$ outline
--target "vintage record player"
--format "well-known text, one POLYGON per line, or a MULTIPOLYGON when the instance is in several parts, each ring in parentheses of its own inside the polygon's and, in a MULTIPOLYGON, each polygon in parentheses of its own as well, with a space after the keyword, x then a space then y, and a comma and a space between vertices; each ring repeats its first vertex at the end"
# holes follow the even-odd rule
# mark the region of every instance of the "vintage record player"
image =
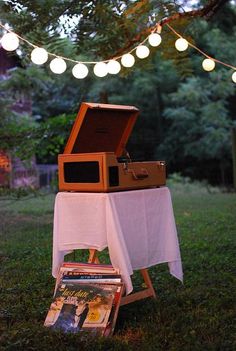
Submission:
POLYGON ((85 102, 82 104, 75 121, 63 154, 58 155, 59 191, 99 192, 109 192, 163 186, 166 182, 166 169, 164 161, 132 162, 125 150, 126 144, 136 121, 139 111, 136 107, 119 105, 89 103, 85 102))

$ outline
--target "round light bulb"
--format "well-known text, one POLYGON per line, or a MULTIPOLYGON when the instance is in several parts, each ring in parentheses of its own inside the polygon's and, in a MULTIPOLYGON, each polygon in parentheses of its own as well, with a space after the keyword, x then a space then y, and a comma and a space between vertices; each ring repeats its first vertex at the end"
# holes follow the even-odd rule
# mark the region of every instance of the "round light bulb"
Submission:
POLYGON ((100 63, 96 63, 93 70, 94 70, 94 74, 99 77, 104 77, 106 76, 108 72, 107 68, 107 64, 103 62, 98 62, 100 63))
POLYGON ((148 40, 149 44, 154 47, 156 47, 161 44, 162 39, 160 35, 161 34, 155 33, 153 33, 149 35, 148 40))
POLYGON ((115 60, 110 60, 107 64, 107 69, 108 73, 112 74, 116 74, 120 72, 121 68, 121 66, 119 62, 115 60))
POLYGON ((19 46, 19 40, 18 36, 14 33, 10 32, 12 33, 8 33, 4 34, 1 40, 1 44, 4 49, 8 51, 12 51, 16 50, 19 46))
POLYGON ((136 53, 137 57, 141 58, 139 59, 143 59, 145 58, 149 55, 150 51, 148 47, 144 45, 139 45, 136 50, 136 53))
POLYGON ((73 76, 78 79, 82 79, 86 77, 88 74, 88 70, 87 66, 81 63, 76 64, 73 68, 72 71, 73 76))
POLYGON ((65 71, 67 66, 66 67, 66 62, 61 58, 54 58, 50 63, 50 68, 53 73, 57 74, 61 74, 65 71))
POLYGON ((236 82, 236 70, 232 75, 232 80, 235 84, 236 82))
POLYGON ((176 40, 175 45, 176 49, 179 51, 184 51, 188 48, 188 44, 187 40, 183 38, 180 38, 176 40))
POLYGON ((207 59, 209 58, 205 59, 204 59, 202 63, 202 66, 205 71, 212 71, 215 67, 215 61, 211 59, 207 59))
POLYGON ((33 50, 31 53, 31 59, 33 63, 40 65, 45 63, 48 59, 48 55, 47 51, 43 48, 40 48, 38 47, 34 49, 33 50))
POLYGON ((134 65, 135 61, 135 59, 133 55, 129 53, 128 54, 124 54, 121 59, 121 62, 124 67, 132 67, 134 65))

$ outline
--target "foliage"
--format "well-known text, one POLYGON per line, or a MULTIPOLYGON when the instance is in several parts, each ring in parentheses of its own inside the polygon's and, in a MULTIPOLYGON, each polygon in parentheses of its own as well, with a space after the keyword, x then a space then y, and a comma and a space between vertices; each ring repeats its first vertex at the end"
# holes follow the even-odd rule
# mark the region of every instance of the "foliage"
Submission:
MULTIPOLYGON (((72 120, 79 108, 81 101, 106 102, 137 106, 141 113, 127 146, 132 158, 141 160, 156 159, 166 159, 169 173, 180 172, 197 179, 205 178, 214 183, 231 183, 231 171, 230 127, 234 124, 236 110, 234 101, 235 96, 230 76, 232 72, 217 65, 216 72, 208 73, 202 71, 201 66, 202 57, 190 49, 184 53, 177 52, 174 48, 175 37, 164 25, 162 33, 162 45, 158 48, 152 48, 150 57, 145 60, 136 60, 135 68, 129 69, 123 67, 121 73, 116 77, 109 75, 102 79, 94 77, 91 72, 85 80, 77 80, 71 76, 71 64, 63 75, 58 76, 51 73, 48 67, 36 67, 29 63, 29 47, 23 46, 22 63, 23 67, 14 71, 7 82, 1 83, 4 94, 2 104, 8 100, 7 96, 13 99, 17 90, 23 91, 31 96, 33 120, 29 123, 23 118, 21 123, 4 123, 4 108, 1 113, 1 119, 5 129, 0 129, 0 136, 4 136, 5 146, 14 149, 24 157, 36 152, 39 162, 56 162, 57 153, 61 151, 71 127, 72 120)), ((179 11, 180 6, 168 1, 89 1, 43 1, 43 7, 41 1, 11 0, 0 4, 2 20, 13 25, 18 33, 54 52, 76 59, 104 59, 121 50, 137 44, 133 38, 141 40, 147 33, 148 29, 162 17, 170 16, 179 11), (60 38, 61 33, 67 34, 67 38, 60 38)), ((234 4, 226 4, 210 23, 194 18, 173 21, 174 28, 204 51, 226 62, 234 62, 235 10, 234 4)), ((197 10, 201 5, 200 1, 196 6, 197 10)), ((21 121, 17 116, 13 121, 21 121)), ((14 114, 8 110, 8 115, 14 114)))
POLYGON ((15 155, 21 157, 24 159, 29 159, 34 153, 35 148, 37 145, 37 138, 35 138, 38 132, 37 124, 30 119, 28 114, 20 114, 16 112, 11 108, 13 101, 8 95, 8 91, 0 94, 0 126, 1 148, 3 150, 14 151, 15 155))
POLYGON ((15 200, 24 198, 28 198, 31 196, 35 197, 37 196, 41 196, 41 193, 37 190, 33 188, 27 187, 21 187, 13 189, 11 189, 4 187, 0 187, 0 195, 1 201, 5 200, 7 201, 11 200, 15 200))
MULTIPOLYGON (((170 173, 174 171, 180 171, 193 178, 202 179, 207 179, 211 182, 220 184, 230 183, 232 179, 230 175, 231 169, 231 128, 236 124, 234 112, 231 101, 235 95, 234 85, 230 80, 230 75, 232 72, 218 65, 215 71, 211 73, 207 73, 200 70, 201 64, 200 57, 196 55, 191 57, 196 67, 197 76, 189 77, 179 84, 177 90, 168 96, 168 107, 166 102, 163 116, 164 116, 167 129, 166 137, 162 144, 157 149, 157 155, 160 155, 167 160, 170 173)), ((199 38, 197 38, 210 54, 214 52, 217 57, 224 61, 233 61, 234 54, 231 44, 236 32, 235 26, 231 27, 231 34, 226 34, 214 26, 216 25, 211 26, 204 22, 199 22, 199 38)))
POLYGON ((51 73, 41 68, 31 65, 26 68, 20 67, 12 72, 8 79, 0 81, 1 92, 0 97, 0 105, 1 109, 0 116, 0 127, 1 149, 5 149, 9 151, 22 159, 26 160, 36 153, 40 161, 49 162, 51 161, 56 162, 55 157, 68 136, 71 126, 71 121, 75 116, 75 111, 77 112, 79 104, 85 95, 90 85, 90 80, 83 82, 78 86, 77 80, 71 80, 70 74, 66 74, 62 80, 51 73), (32 116, 25 113, 18 113, 14 111, 15 102, 26 99, 32 102, 32 116), (73 116, 69 115, 73 113, 73 116))
POLYGON ((44 163, 48 162, 50 159, 55 162, 55 155, 62 153, 67 140, 73 123, 75 119, 75 115, 69 115, 63 114, 55 117, 50 118, 41 124, 41 129, 43 133, 40 143, 40 149, 37 150, 37 154, 40 161, 44 163), (50 142, 47 141, 50 140, 50 142))
POLYGON ((87 53, 88 58, 108 58, 120 49, 131 44, 136 36, 140 36, 141 41, 144 37, 147 28, 153 25, 158 20, 179 11, 179 6, 171 1, 159 1, 161 2, 142 0, 144 1, 113 1, 109 0, 103 1, 92 0, 80 1, 54 1, 48 0, 42 1, 38 0, 33 2, 26 0, 7 0, 1 6, 2 20, 7 21, 12 24, 17 32, 22 33, 27 33, 28 39, 35 38, 38 32, 39 43, 42 43, 41 34, 46 32, 48 35, 47 42, 60 33, 64 33, 74 41, 77 53, 87 53))
MULTIPOLYGON (((184 274, 184 286, 170 275, 166 264, 154 266, 149 271, 158 296, 156 301, 149 298, 120 308, 114 337, 109 338, 91 339, 83 338, 83 335, 73 335, 49 332, 43 325, 53 294, 54 280, 51 275, 51 253, 53 209, 54 196, 48 196, 18 200, 0 200, 0 243, 1 247, 0 258, 1 263, 0 280, 1 291, 0 324, 0 347, 2 351, 25 350, 53 350, 57 349, 74 350, 133 350, 171 350, 176 351, 223 350, 232 351, 236 348, 235 327, 235 244, 235 213, 236 207, 235 194, 206 194, 198 186, 195 193, 185 191, 187 185, 182 185, 182 191, 175 192, 175 188, 172 189, 173 202, 180 243, 184 274)), ((133 281, 136 290, 140 286, 141 280, 139 274, 134 274, 133 281)), ((85 254, 81 251, 76 252, 77 260, 85 260, 85 254)), ((107 261, 107 252, 102 260, 107 261)), ((71 255, 66 257, 71 260, 71 255)))
POLYGON ((196 192, 199 196, 201 194, 203 195, 211 193, 212 194, 218 193, 226 191, 224 188, 220 187, 212 186, 205 180, 204 181, 192 180, 190 177, 184 176, 179 173, 173 173, 168 176, 167 183, 168 188, 176 195, 176 194, 181 195, 183 192, 183 188, 186 195, 189 194, 191 197, 191 194, 196 194, 196 192))

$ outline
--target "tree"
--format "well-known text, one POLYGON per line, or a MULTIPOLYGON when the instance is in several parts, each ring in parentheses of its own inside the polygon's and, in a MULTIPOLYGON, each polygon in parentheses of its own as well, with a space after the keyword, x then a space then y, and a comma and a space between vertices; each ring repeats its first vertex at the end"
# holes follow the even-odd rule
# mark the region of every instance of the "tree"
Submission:
MULTIPOLYGON (((178 53, 174 47, 175 36, 165 26, 170 23, 189 40, 208 52, 227 62, 233 61, 233 44, 226 39, 230 34, 228 28, 234 33, 235 12, 230 4, 224 5, 225 1, 209 1, 202 7, 200 1, 194 10, 183 11, 181 5, 167 1, 55 1, 45 0, 42 7, 42 1, 37 0, 33 2, 26 0, 16 1, 12 0, 0 5, 4 21, 12 24, 16 32, 35 43, 45 46, 48 51, 78 60, 102 60, 128 51, 146 37, 159 21, 163 25, 161 50, 152 49, 150 59, 146 60, 138 60, 134 70, 123 68, 118 78, 110 76, 101 80, 90 75, 85 81, 79 82, 71 77, 69 72, 57 77, 49 72, 47 66, 37 69, 36 76, 29 60, 29 47, 23 46, 22 62, 25 68, 21 69, 21 74, 25 75, 33 101, 33 115, 38 127, 38 144, 45 146, 40 149, 40 159, 45 161, 46 151, 50 154, 50 161, 62 147, 71 126, 73 114, 77 112, 80 101, 90 101, 132 104, 140 108, 141 114, 128 145, 135 157, 145 159, 166 156, 172 171, 183 168, 193 175, 197 156, 190 155, 191 139, 182 139, 181 152, 177 154, 178 148, 173 149, 175 157, 171 158, 171 149, 178 137, 176 133, 178 129, 188 130, 188 121, 193 127, 198 115, 197 108, 188 108, 186 101, 202 103, 205 87, 215 93, 207 96, 205 110, 201 105, 201 118, 200 129, 202 145, 213 145, 219 127, 224 139, 228 132, 231 111, 234 105, 228 103, 233 95, 224 83, 220 79, 226 78, 226 73, 221 72, 208 84, 209 75, 194 67, 201 66, 200 58, 190 50, 184 53, 178 53), (209 132, 209 123, 216 110, 221 113, 221 119, 213 122, 219 126, 209 132), (63 30, 69 39, 62 39, 59 34, 63 30), (206 22, 199 21, 199 17, 211 22, 209 27, 206 22), (196 88, 195 96, 186 96, 196 88), (181 120, 182 126, 176 122, 176 115, 181 120), (183 117, 178 110, 185 110, 183 117), (38 84, 31 85, 40 77, 38 84), (222 11, 224 20, 219 16, 222 11), (230 51, 230 57, 224 55, 230 51), (223 44, 228 46, 224 51, 223 44), (199 75, 199 81, 194 75, 199 75), (175 111, 173 105, 178 106, 175 111), (204 133, 204 126, 208 131, 204 133), (158 143, 162 146, 157 149, 158 143), (155 149, 159 151, 154 154, 155 149)), ((229 161, 228 152, 229 144, 225 141, 223 148, 217 147, 214 155, 228 154, 225 160, 229 161)), ((190 134, 193 145, 198 134, 192 130, 190 134)), ((200 156, 208 160, 210 156, 202 151, 200 156)))
MULTIPOLYGON (((165 106, 164 117, 166 119, 167 133, 164 142, 157 150, 157 154, 161 154, 168 162, 170 171, 179 171, 194 178, 205 178, 215 183, 220 183, 224 184, 232 181, 231 170, 232 159, 231 154, 231 128, 236 124, 235 111, 232 102, 235 97, 235 91, 234 86, 230 79, 231 72, 220 66, 212 73, 206 73, 201 70, 201 57, 197 55, 191 57, 195 67, 199 67, 199 69, 194 69, 197 75, 189 77, 180 84, 177 91, 173 93, 169 96, 169 106, 165 106)), ((236 33, 235 20, 236 12, 228 10, 224 15, 225 21, 224 26, 218 26, 216 19, 211 25, 204 22, 198 22, 198 36, 196 40, 199 45, 212 55, 215 54, 217 58, 225 62, 233 62, 234 52, 232 44, 236 33), (228 29, 230 26, 230 34, 228 29)))
POLYGON ((176 2, 163 0, 158 2, 153 0, 131 1, 116 1, 108 0, 104 1, 96 0, 89 1, 67 0, 38 0, 34 1, 24 0, 7 0, 0 5, 1 14, 3 22, 8 22, 14 26, 14 30, 21 35, 25 35, 28 39, 32 38, 39 45, 47 45, 51 41, 55 43, 55 38, 58 38, 58 34, 64 32, 75 44, 74 48, 75 50, 74 54, 87 54, 88 58, 103 59, 116 56, 128 51, 135 45, 139 44, 155 27, 158 21, 163 25, 172 22, 176 24, 185 25, 195 17, 199 17, 209 20, 228 0, 209 0, 204 6, 199 2, 194 10, 184 10, 184 5, 188 6, 189 1, 176 2))

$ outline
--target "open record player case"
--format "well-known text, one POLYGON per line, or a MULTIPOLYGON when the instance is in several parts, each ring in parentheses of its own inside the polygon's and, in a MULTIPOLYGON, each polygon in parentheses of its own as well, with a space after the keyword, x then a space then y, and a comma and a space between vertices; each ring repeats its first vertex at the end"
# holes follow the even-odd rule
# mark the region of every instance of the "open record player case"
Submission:
POLYGON ((59 191, 100 192, 110 192, 115 191, 154 187, 165 185, 166 181, 166 169, 164 161, 132 162, 129 157, 124 158, 126 153, 125 149, 127 142, 137 118, 139 111, 136 107, 119 105, 89 103, 85 102, 81 105, 63 154, 58 155, 59 191))

